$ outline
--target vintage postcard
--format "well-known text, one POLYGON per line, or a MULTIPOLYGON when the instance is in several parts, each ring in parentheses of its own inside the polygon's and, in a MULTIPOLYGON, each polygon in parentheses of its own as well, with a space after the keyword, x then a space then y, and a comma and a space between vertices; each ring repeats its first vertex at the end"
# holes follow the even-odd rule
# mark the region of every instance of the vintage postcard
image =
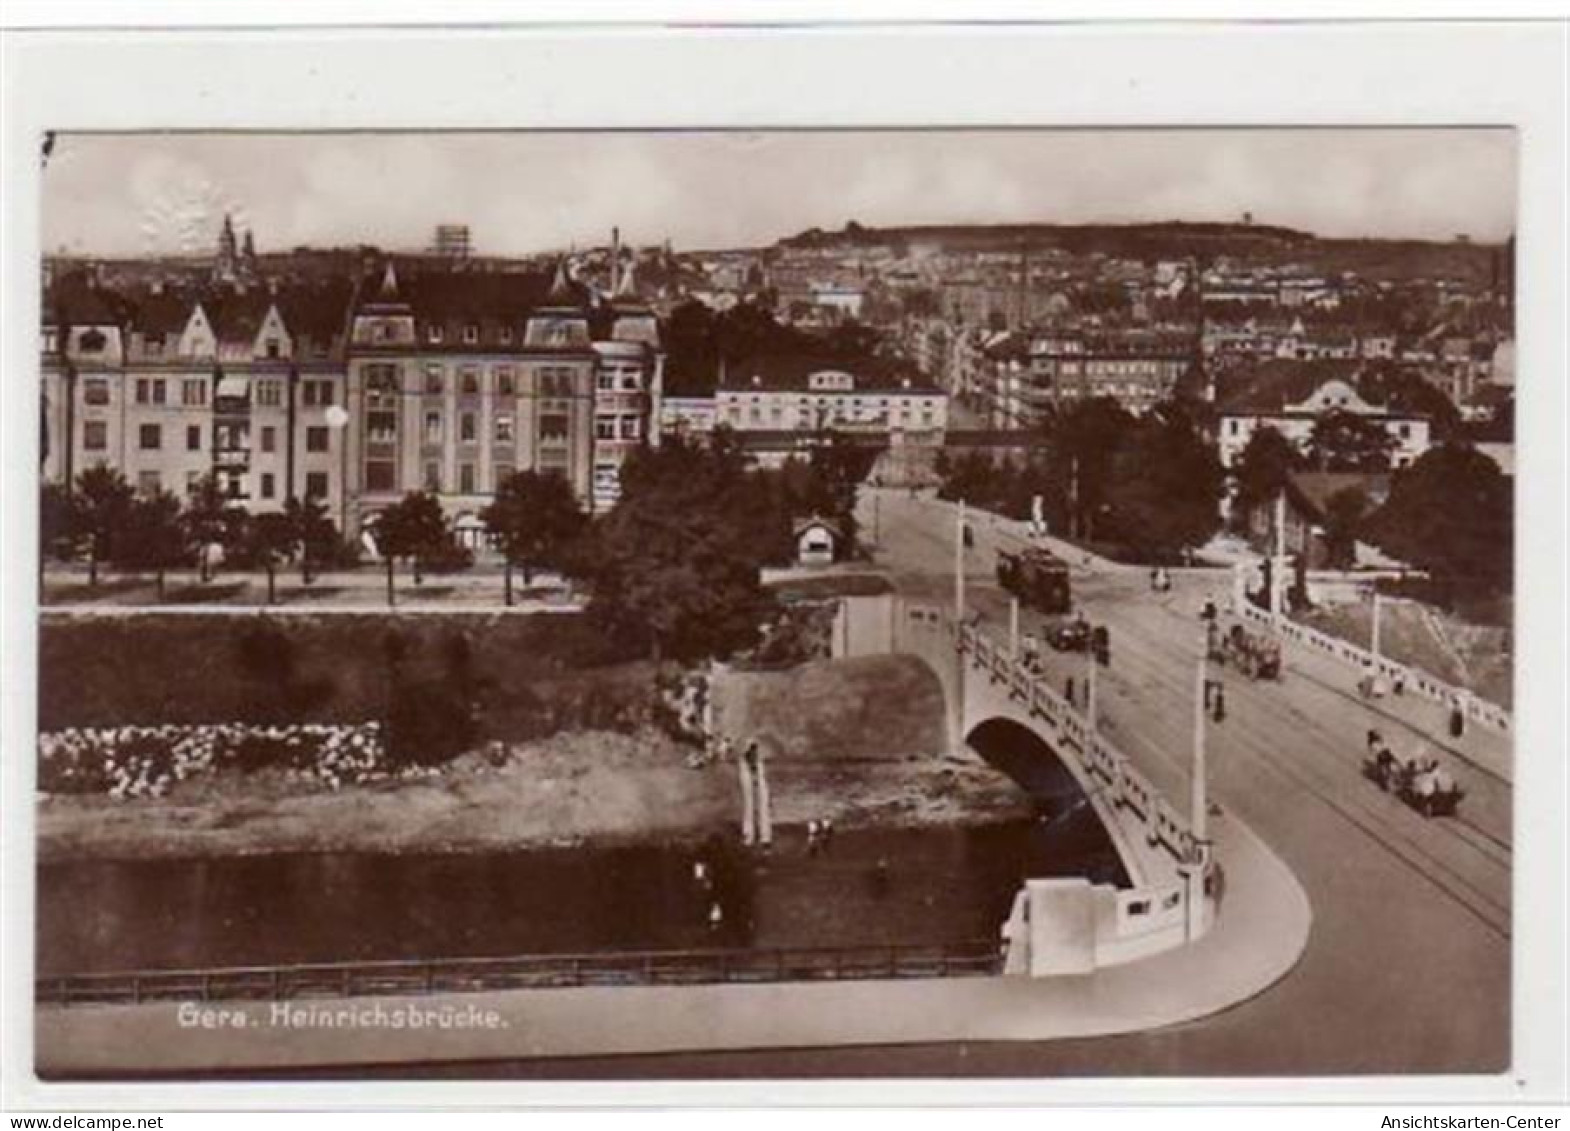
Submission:
POLYGON ((1552 377, 1519 362, 1521 134, 1509 124, 1373 125, 552 128, 51 128, 37 133, 37 322, 23 372, 38 447, 24 489, 36 520, 36 733, 28 750, 32 857, 32 1069, 42 1081, 795 1077, 1501 1077, 1515 1064, 1518 802, 1517 391, 1552 377))

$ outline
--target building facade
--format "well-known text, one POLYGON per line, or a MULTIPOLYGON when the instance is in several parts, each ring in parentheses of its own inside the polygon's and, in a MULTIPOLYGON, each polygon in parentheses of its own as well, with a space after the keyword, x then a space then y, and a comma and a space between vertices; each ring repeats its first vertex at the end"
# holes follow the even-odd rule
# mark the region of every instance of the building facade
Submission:
POLYGON ((477 531, 480 511, 512 471, 529 469, 565 475, 586 508, 606 510, 618 499, 620 467, 636 446, 656 442, 664 357, 657 318, 630 294, 604 305, 560 268, 553 282, 518 273, 439 270, 403 278, 392 263, 365 279, 283 287, 239 282, 177 290, 153 286, 125 294, 101 289, 76 276, 49 287, 40 341, 44 479, 69 482, 94 463, 114 467, 138 490, 188 494, 209 474, 233 503, 255 513, 279 509, 291 496, 319 499, 341 530, 352 536, 374 523, 376 514, 409 491, 431 490, 459 531, 477 531))

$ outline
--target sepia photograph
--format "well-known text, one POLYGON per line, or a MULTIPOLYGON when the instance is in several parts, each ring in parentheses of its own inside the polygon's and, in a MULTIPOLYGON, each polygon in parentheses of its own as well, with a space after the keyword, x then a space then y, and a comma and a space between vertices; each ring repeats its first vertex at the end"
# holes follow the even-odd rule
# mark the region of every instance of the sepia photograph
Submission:
POLYGON ((1544 91, 1565 63, 1526 28, 1099 29, 1082 28, 418 30, 40 35, 5 52, 4 621, 3 1036, 7 1102, 54 1111, 638 1105, 1540 1103, 1564 1092, 1564 215, 1544 91))
POLYGON ((1034 1041, 1043 1073, 1496 1073, 1509 1066, 1511 979, 1515 135, 1510 129, 1035 130, 48 134, 43 141, 36 979, 37 1070, 46 1077, 316 1072, 393 1062, 399 1072, 545 1072, 548 1057, 967 1040, 1034 1041))

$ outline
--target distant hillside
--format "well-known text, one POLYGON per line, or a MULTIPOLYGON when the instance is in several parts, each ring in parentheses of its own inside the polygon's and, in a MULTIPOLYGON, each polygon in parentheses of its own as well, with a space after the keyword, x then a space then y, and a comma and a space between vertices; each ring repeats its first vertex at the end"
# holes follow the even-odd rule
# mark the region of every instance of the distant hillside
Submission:
POLYGON ((811 229, 780 241, 781 247, 906 246, 921 244, 965 252, 1055 248, 1079 254, 1096 251, 1132 257, 1169 257, 1188 254, 1245 254, 1251 250, 1292 248, 1315 240, 1312 234, 1282 227, 1228 223, 1165 222, 1121 225, 1068 225, 1041 223, 966 225, 919 225, 882 228, 865 227, 853 221, 839 231, 811 229))
POLYGON ((1350 271, 1372 278, 1397 280, 1420 277, 1446 277, 1488 282, 1500 246, 1474 243, 1367 239, 1322 239, 1309 232, 1271 225, 1233 223, 1169 222, 1116 225, 1066 225, 1039 223, 971 225, 917 225, 880 228, 863 226, 853 221, 838 231, 810 229, 779 241, 780 249, 886 247, 902 252, 921 246, 952 252, 1011 252, 1059 249, 1074 254, 1102 253, 1112 256, 1150 261, 1202 256, 1275 263, 1290 259, 1329 274, 1350 271))

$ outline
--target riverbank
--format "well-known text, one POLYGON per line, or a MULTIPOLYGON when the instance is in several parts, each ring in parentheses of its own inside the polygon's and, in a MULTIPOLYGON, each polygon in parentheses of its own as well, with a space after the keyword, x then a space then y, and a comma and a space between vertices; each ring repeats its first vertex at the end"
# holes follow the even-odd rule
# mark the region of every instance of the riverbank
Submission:
MULTIPOLYGON (((477 752, 465 755, 434 777, 384 781, 332 790, 270 770, 249 774, 226 772, 180 782, 164 797, 118 801, 102 795, 44 795, 36 809, 39 860, 166 858, 310 852, 471 852, 591 844, 608 845, 690 840, 733 834, 739 820, 739 791, 734 766, 720 764, 694 770, 687 765, 688 750, 652 730, 630 735, 607 732, 575 732, 508 746, 504 759, 477 752)), ((780 762, 772 773, 776 822, 786 827, 829 816, 841 828, 974 824, 1029 814, 1028 802, 1013 785, 985 765, 926 757, 780 762)))

